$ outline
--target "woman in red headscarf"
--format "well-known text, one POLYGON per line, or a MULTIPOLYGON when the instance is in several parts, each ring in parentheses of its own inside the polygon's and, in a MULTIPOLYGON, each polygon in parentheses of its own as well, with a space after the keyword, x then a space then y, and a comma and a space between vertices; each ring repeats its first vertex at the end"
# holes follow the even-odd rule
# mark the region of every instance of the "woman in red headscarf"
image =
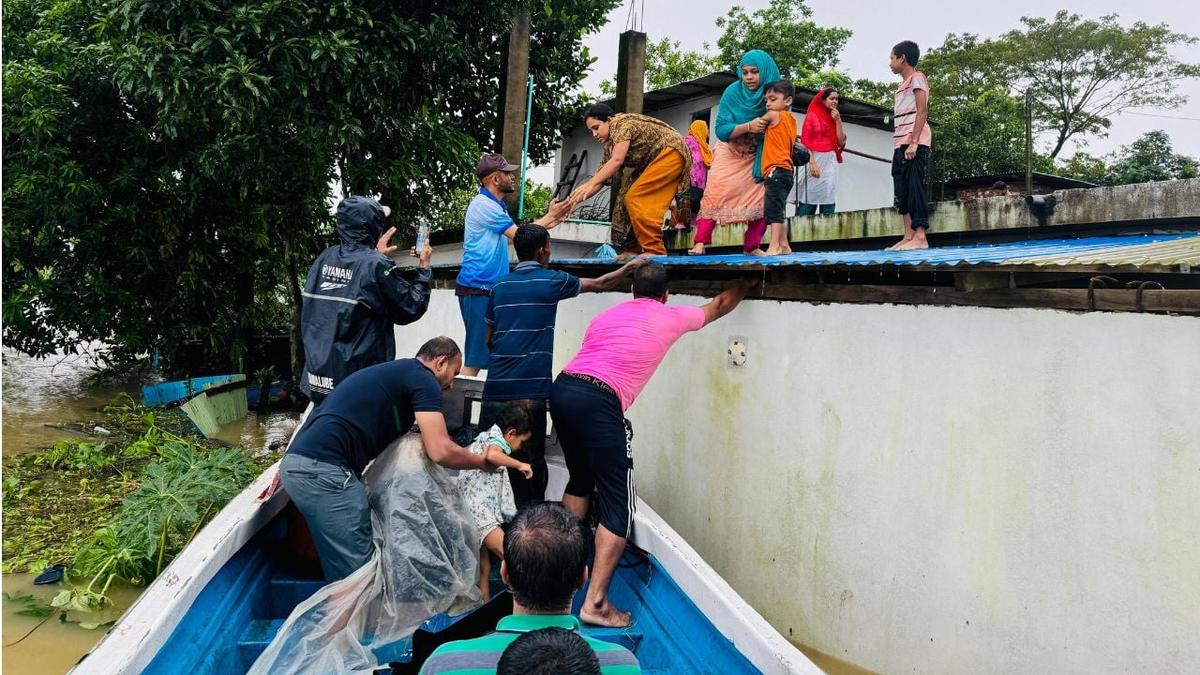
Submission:
POLYGON ((824 88, 809 103, 801 131, 801 144, 811 153, 807 171, 800 172, 803 177, 797 188, 797 215, 831 214, 835 211, 838 165, 843 162, 842 151, 846 144, 846 136, 838 108, 839 94, 834 88, 824 88))

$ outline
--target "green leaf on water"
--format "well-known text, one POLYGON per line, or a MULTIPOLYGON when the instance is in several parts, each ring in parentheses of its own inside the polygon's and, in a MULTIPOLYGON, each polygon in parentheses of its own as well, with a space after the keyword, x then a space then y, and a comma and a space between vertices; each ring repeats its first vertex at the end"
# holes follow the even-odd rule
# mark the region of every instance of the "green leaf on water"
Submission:
POLYGON ((54 610, 33 596, 28 594, 13 595, 6 592, 3 595, 5 601, 22 605, 20 609, 16 610, 15 614, 22 616, 28 616, 34 618, 45 618, 51 615, 54 610))

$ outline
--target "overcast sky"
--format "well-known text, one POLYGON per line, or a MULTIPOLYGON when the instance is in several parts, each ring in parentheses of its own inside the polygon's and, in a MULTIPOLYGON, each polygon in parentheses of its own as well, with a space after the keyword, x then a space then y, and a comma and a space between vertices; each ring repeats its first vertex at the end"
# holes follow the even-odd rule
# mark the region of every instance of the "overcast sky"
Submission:
MULTIPOLYGON (((915 40, 923 50, 941 45, 947 33, 973 33, 990 38, 1018 27, 1020 16, 1051 16, 1063 8, 1091 19, 1115 12, 1124 26, 1137 21, 1168 24, 1174 31, 1200 37, 1200 13, 1194 2, 1178 0, 1143 0, 1131 4, 1126 0, 1061 0, 1049 3, 1037 0, 1002 0, 998 2, 951 2, 947 0, 910 0, 903 4, 863 0, 809 0, 815 23, 824 26, 841 26, 854 31, 842 53, 839 68, 854 76, 884 81, 895 80, 886 63, 891 45, 903 39, 915 40)), ((646 9, 640 27, 651 41, 667 37, 679 41, 684 49, 701 50, 705 41, 714 46, 721 32, 713 22, 736 3, 751 11, 767 6, 769 0, 634 0, 638 12, 646 9)), ((1176 151, 1200 158, 1200 81, 1193 80, 1178 87, 1190 99, 1184 106, 1170 110, 1142 110, 1114 118, 1109 138, 1091 140, 1086 151, 1101 155, 1131 142, 1149 130, 1162 129, 1170 134, 1176 151), (1182 119, 1146 116, 1159 115, 1182 119)), ((609 23, 599 32, 584 39, 596 61, 584 88, 597 93, 601 81, 614 75, 619 34, 626 29, 631 0, 627 0, 609 15, 609 23)), ((1176 50, 1177 59, 1200 64, 1200 44, 1176 50)), ((552 182, 551 172, 543 169, 533 176, 542 182, 552 182)))

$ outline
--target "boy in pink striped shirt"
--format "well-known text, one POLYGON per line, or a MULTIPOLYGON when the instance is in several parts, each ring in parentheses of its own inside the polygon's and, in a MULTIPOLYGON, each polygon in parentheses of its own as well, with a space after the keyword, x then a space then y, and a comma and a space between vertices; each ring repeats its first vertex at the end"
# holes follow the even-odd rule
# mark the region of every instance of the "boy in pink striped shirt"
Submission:
POLYGON ((931 131, 927 122, 929 87, 925 74, 915 69, 921 55, 918 45, 911 41, 902 41, 892 48, 889 65, 892 72, 901 76, 903 80, 895 95, 894 120, 894 152, 891 171, 894 186, 895 204, 904 221, 904 234, 902 239, 887 250, 928 249, 926 234, 928 227, 928 197, 926 183, 931 142, 931 131))

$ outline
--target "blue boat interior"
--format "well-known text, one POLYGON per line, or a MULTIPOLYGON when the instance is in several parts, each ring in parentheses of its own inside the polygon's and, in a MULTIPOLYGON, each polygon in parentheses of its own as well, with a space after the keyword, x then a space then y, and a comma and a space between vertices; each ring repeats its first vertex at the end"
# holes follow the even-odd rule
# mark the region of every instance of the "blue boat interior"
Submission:
MULTIPOLYGON (((266 648, 292 610, 325 584, 310 571, 296 569, 288 537, 289 518, 286 509, 217 572, 195 601, 144 672, 153 675, 183 673, 245 673, 266 648)), ((591 637, 623 645, 635 652, 644 673, 754 673, 759 671, 704 616, 653 556, 631 548, 625 552, 611 586, 611 598, 617 606, 632 611, 636 623, 627 629, 584 627, 584 632, 591 637)), ((377 673, 417 673, 425 659, 437 646, 452 640, 477 637, 491 631, 500 618, 512 612, 512 598, 506 590, 498 590, 488 602, 460 616, 437 615, 426 622, 410 639, 371 647, 383 666, 377 673)), ((577 613, 586 588, 576 594, 574 609, 577 613)), ((492 588, 503 588, 497 580, 492 588)))

